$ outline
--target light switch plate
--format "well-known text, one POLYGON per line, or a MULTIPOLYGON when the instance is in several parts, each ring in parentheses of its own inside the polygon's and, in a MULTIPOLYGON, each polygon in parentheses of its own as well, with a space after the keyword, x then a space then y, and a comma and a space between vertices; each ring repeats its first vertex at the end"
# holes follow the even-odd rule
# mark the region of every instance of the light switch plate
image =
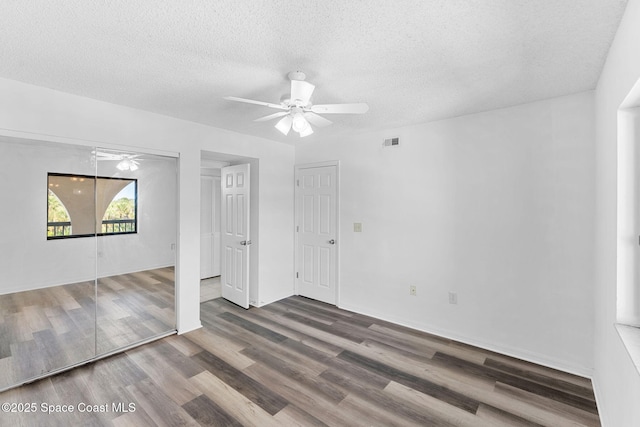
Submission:
POLYGON ((453 292, 449 292, 449 304, 458 304, 457 293, 453 292))
POLYGON ((354 232, 362 232, 362 223, 354 223, 353 226, 354 232))

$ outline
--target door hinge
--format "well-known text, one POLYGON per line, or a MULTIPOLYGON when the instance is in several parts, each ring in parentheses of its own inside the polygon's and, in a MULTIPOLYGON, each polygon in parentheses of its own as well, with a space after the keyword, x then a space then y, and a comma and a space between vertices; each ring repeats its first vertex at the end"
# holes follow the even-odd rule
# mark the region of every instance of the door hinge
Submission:
POLYGON ((300 184, 300 180, 298 180, 300 179, 296 180, 296 186, 298 186, 299 188, 300 184))
POLYGON ((299 226, 296 226, 296 232, 299 232, 299 226))
POLYGON ((296 272, 296 278, 299 278, 299 274, 300 273, 296 272))

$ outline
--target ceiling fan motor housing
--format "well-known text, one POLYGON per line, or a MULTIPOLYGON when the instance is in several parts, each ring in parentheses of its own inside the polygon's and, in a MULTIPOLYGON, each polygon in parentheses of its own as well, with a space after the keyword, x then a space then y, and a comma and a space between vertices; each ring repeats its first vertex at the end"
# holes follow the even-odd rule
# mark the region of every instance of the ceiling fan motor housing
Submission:
POLYGON ((292 71, 288 73, 288 77, 290 80, 303 81, 306 79, 306 75, 304 72, 298 71, 292 71))

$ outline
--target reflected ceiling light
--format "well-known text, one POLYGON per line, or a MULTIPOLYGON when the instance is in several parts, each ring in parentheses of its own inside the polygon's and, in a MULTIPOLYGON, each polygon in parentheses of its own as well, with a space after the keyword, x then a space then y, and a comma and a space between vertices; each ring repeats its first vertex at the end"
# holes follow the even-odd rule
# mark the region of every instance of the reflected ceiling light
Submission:
POLYGON ((124 159, 118 163, 116 167, 120 170, 123 171, 134 171, 138 169, 139 168, 138 163, 137 161, 129 159, 124 159))
POLYGON ((140 161, 135 160, 141 156, 140 154, 119 152, 103 151, 94 150, 93 153, 98 161, 117 161, 119 162, 116 166, 118 170, 125 171, 134 171, 139 169, 140 161))

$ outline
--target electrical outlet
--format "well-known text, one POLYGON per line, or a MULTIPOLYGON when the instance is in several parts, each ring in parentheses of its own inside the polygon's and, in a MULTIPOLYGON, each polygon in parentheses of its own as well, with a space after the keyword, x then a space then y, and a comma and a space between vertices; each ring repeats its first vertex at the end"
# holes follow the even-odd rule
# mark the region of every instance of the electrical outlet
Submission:
POLYGON ((410 288, 409 294, 412 296, 416 296, 417 294, 416 287, 415 285, 411 285, 410 288))
POLYGON ((457 304, 457 293, 453 292, 449 292, 449 304, 457 304))

